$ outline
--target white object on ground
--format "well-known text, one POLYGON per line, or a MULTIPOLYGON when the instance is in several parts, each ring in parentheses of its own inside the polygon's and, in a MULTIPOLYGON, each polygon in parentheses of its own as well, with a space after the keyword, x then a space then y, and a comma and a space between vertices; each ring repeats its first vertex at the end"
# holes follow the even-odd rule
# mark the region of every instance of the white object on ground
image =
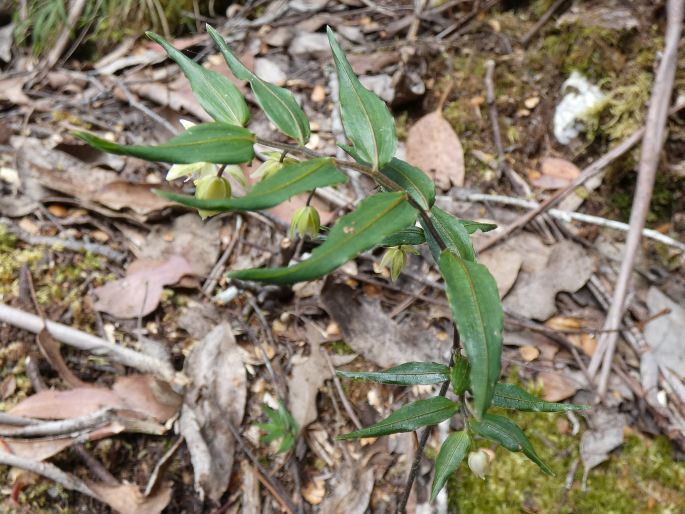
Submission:
POLYGON ((576 138, 584 127, 582 119, 587 112, 597 106, 605 99, 605 95, 597 86, 592 84, 579 72, 573 71, 571 75, 562 85, 561 91, 564 95, 555 112, 554 119, 554 135, 559 143, 566 145, 576 138))

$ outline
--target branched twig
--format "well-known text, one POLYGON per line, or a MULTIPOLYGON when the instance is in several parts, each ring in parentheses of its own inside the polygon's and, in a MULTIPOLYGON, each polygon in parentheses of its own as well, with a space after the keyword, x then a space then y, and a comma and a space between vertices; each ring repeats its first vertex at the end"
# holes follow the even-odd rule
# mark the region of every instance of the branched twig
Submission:
MULTIPOLYGON (((622 262, 610 309, 605 322, 605 329, 617 328, 623 315, 626 296, 637 252, 640 245, 642 232, 649 209, 659 157, 664 143, 669 100, 671 96, 677 63, 679 45, 682 29, 684 0, 669 0, 667 6, 667 25, 664 51, 653 88, 647 118, 645 136, 642 143, 638 172, 638 180, 631 211, 630 226, 622 262)), ((590 374, 595 375, 602 361, 602 370, 598 386, 598 393, 601 398, 606 394, 613 357, 617 341, 618 332, 609 332, 605 336, 593 356, 589 369, 590 374)))
POLYGON ((521 39, 521 44, 526 47, 530 42, 530 41, 547 22, 568 0, 557 0, 540 18, 534 25, 521 39))

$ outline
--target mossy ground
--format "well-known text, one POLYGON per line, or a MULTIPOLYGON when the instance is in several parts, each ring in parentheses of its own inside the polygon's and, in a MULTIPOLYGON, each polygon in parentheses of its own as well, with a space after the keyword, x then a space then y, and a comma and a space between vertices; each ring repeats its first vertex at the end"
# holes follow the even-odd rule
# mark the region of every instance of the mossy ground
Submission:
POLYGON ((565 414, 514 413, 507 411, 508 415, 522 427, 533 443, 538 453, 554 470, 556 477, 547 477, 521 453, 511 453, 501 447, 496 449, 496 457, 487 480, 480 480, 464 466, 449 480, 448 489, 450 512, 468 514, 503 514, 525 512, 537 513, 586 514, 606 513, 615 514, 650 512, 664 514, 685 513, 685 492, 682 486, 685 481, 685 467, 678 457, 672 443, 664 436, 652 439, 627 429, 625 443, 612 454, 610 459, 590 472, 585 491, 582 487, 582 460, 576 471, 572 488, 566 492, 565 483, 573 462, 579 458, 579 445, 582 432, 575 436, 571 435, 565 414))

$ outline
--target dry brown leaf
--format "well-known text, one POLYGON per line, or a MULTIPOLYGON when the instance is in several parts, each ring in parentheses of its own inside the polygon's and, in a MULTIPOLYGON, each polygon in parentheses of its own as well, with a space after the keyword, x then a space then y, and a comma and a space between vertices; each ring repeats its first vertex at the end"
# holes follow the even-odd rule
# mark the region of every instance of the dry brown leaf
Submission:
POLYGON ((71 387, 81 387, 87 385, 75 375, 67 365, 62 356, 60 350, 60 345, 50 334, 45 328, 36 337, 37 343, 43 355, 52 367, 56 370, 60 377, 71 387))
POLYGON ((193 271, 190 265, 186 259, 177 255, 173 255, 164 260, 140 259, 131 264, 126 277, 108 283, 94 290, 99 300, 93 305, 96 310, 105 312, 117 318, 133 318, 147 315, 156 309, 160 301, 164 286, 175 284, 185 275, 190 275, 193 271))
POLYGON ((520 316, 544 321, 551 317, 556 311, 556 294, 562 291, 574 292, 583 287, 594 271, 594 260, 583 247, 570 241, 562 241, 553 245, 546 267, 540 271, 521 275, 515 287, 504 300, 504 306, 520 316))
POLYGON ((484 252, 479 255, 479 262, 488 268, 495 279, 500 298, 503 298, 510 290, 516 281, 523 261, 521 254, 503 245, 499 245, 484 252))
POLYGON ((541 352, 534 346, 526 345, 519 348, 519 352, 524 360, 527 362, 530 362, 538 358, 541 352))
POLYGON ((451 343, 439 340, 436 330, 427 325, 427 320, 416 316, 411 312, 400 322, 390 318, 381 306, 379 299, 358 294, 358 292, 344 284, 332 284, 328 280, 321 293, 321 300, 325 309, 340 328, 345 342, 356 352, 369 361, 381 367, 386 368, 408 361, 443 361, 451 343), (417 345, 415 341, 422 341, 422 345, 417 345))
POLYGON ((26 77, 21 75, 0 80, 0 101, 6 100, 15 105, 21 106, 30 104, 31 100, 23 92, 23 86, 26 81, 26 77))
POLYGON ((347 57, 356 75, 375 74, 380 72, 389 65, 397 63, 400 57, 399 52, 391 51, 378 51, 380 52, 353 54, 351 54, 347 57))
POLYGON ((172 206, 174 203, 156 194, 152 190, 154 185, 121 181, 114 181, 105 185, 93 193, 92 199, 114 210, 130 209, 138 214, 145 215, 160 211, 165 208, 172 206))
POLYGON ((453 186, 461 187, 464 183, 464 152, 460 141, 449 122, 445 119, 440 111, 435 111, 420 118, 409 130, 406 143, 406 157, 408 162, 418 167, 430 175, 435 181, 439 188, 446 190, 453 186))
POLYGON ((104 408, 133 411, 153 418, 161 422, 166 421, 176 413, 180 405, 180 399, 168 386, 147 375, 130 375, 118 377, 112 389, 99 386, 86 386, 63 391, 45 389, 27 398, 8 411, 14 415, 45 419, 67 419, 84 416, 94 413, 104 408))
POLYGON ((146 497, 142 494, 136 485, 127 483, 115 486, 111 486, 101 483, 88 482, 87 484, 98 496, 100 500, 108 505, 114 510, 122 514, 158 514, 162 512, 170 502, 172 493, 171 482, 161 483, 153 493, 146 497))
POLYGON ((582 385, 574 378, 568 377, 561 371, 546 371, 538 373, 538 379, 543 382, 543 397, 545 401, 558 402, 564 400, 574 395, 582 385))
POLYGON ((325 487, 325 480, 318 478, 314 478, 307 483, 302 490, 302 496, 309 504, 314 505, 318 505, 322 502, 326 492, 325 487))
POLYGON ((246 374, 239 348, 235 340, 229 323, 223 322, 217 326, 199 343, 194 347, 185 363, 185 372, 192 382, 192 386, 186 393, 179 423, 181 433, 185 439, 190 455, 193 467, 195 487, 201 498, 207 496, 212 500, 217 501, 227 489, 233 464, 234 452, 234 441, 231 431, 225 426, 228 419, 236 428, 242 422, 246 400, 246 374))
POLYGON ((581 172, 579 168, 569 161, 560 158, 548 157, 542 160, 541 165, 541 176, 532 182, 534 186, 546 189, 559 189, 568 185, 579 176, 581 172))

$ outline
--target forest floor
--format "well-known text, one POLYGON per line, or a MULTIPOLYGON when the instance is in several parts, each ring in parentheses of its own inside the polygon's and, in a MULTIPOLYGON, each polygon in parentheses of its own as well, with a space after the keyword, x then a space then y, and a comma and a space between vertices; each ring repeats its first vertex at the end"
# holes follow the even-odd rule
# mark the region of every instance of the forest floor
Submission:
MULTIPOLYGON (((206 21, 217 27, 244 62, 264 79, 290 87, 312 121, 311 149, 334 156, 343 133, 334 114, 337 83, 325 36, 325 25, 333 27, 363 83, 390 104, 397 126, 401 155, 434 176, 440 206, 461 218, 497 223, 500 231, 526 213, 519 200, 540 201, 571 184, 587 168, 643 126, 664 41, 665 2, 448 1, 415 2, 249 1, 210 11, 177 8, 171 27, 131 11, 130 34, 103 36, 93 28, 108 11, 82 12, 84 21, 55 61, 32 53, 30 16, 22 22, 28 36, 21 46, 0 26, 0 111, 0 302, 5 305, 94 335, 164 365, 155 369, 58 343, 44 331, 37 336, 12 321, 0 325, 0 411, 31 418, 68 420, 90 416, 104 408, 137 413, 57 437, 0 439, 5 450, 36 464, 48 461, 70 475, 56 482, 18 467, 0 467, 0 508, 3 512, 252 513, 288 512, 284 497, 307 513, 394 513, 417 447, 413 432, 357 442, 336 442, 335 435, 378 421, 402 404, 434 394, 433 386, 396 387, 334 378, 333 369, 376 370, 411 360, 447 361, 452 327, 440 277, 427 253, 413 256, 396 282, 380 264, 382 248, 366 253, 325 278, 285 289, 231 281, 226 270, 286 264, 295 250, 309 252, 315 245, 286 239, 291 214, 307 201, 307 194, 262 213, 224 213, 207 221, 153 194, 153 187, 166 188, 167 166, 95 152, 71 133, 85 129, 123 144, 161 143, 182 129, 180 119, 208 120, 179 70, 157 45, 143 38, 144 22, 170 32, 170 42, 208 68, 231 75, 203 28, 206 21), (264 444, 258 424, 267 421, 264 404, 277 408, 282 399, 300 428, 292 451, 278 453, 278 443, 264 444), (555 119, 566 96, 590 90, 602 96, 569 127, 581 130, 561 142, 555 119), (190 438, 179 425, 179 410, 202 403, 204 423, 190 438), (183 392, 182 372, 204 385, 191 401, 183 392), (197 477, 202 449, 209 453, 208 477, 197 477), (430 149, 415 126, 436 131, 430 149), (99 499, 78 492, 76 483, 89 485, 99 499), (488 101, 487 71, 494 87, 494 102, 488 101), (501 135, 501 149, 492 134, 495 124, 501 135)), ((660 240, 645 236, 633 277, 629 304, 605 402, 598 405, 584 372, 596 349, 620 265, 627 229, 607 221, 629 222, 640 152, 639 142, 566 198, 558 210, 593 216, 591 223, 541 217, 478 255, 494 274, 506 311, 502 376, 548 400, 590 404, 593 408, 574 414, 517 413, 513 416, 557 475, 548 478, 521 455, 498 449, 488 479, 480 480, 463 465, 435 504, 428 503, 434 460, 447 427, 432 431, 408 512, 510 513, 685 512, 685 388, 681 378, 685 349, 679 339, 685 323, 685 114, 669 117, 647 224, 660 240), (650 347, 658 366, 653 377, 644 356, 650 347)), ((325 224, 332 224, 372 184, 362 179, 336 189, 325 188, 313 198, 325 224)), ((248 128, 262 137, 280 137, 255 108, 248 128)), ((685 56, 681 56, 675 79, 673 104, 685 93, 685 56)), ((486 245, 485 235, 473 237, 476 247, 486 245)), ((235 81, 251 103, 249 89, 235 81)))

